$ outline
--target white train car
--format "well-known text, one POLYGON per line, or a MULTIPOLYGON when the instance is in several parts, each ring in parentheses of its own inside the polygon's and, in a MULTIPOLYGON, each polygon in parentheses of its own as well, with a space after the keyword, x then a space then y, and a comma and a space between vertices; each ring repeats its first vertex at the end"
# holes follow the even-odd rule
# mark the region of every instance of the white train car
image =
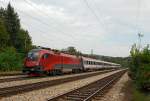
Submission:
POLYGON ((114 63, 110 62, 103 61, 95 59, 84 57, 82 57, 83 62, 83 66, 85 70, 96 70, 105 69, 118 68, 122 66, 119 64, 114 63))

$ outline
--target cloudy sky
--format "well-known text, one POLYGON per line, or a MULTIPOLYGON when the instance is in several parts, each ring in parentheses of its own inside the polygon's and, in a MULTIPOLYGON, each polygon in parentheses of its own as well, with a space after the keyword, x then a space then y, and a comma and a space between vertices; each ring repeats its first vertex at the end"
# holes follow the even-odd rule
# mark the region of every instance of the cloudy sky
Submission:
POLYGON ((40 46, 42 46, 60 49, 65 48, 69 46, 75 46, 79 50, 85 53, 90 53, 92 48, 95 54, 111 56, 129 56, 129 52, 132 44, 138 42, 138 38, 137 33, 140 32, 144 34, 142 41, 143 46, 150 43, 150 28, 149 30, 150 22, 150 0, 0 0, 0 6, 5 7, 9 1, 18 13, 21 20, 21 24, 23 28, 27 29, 29 31, 33 41, 33 44, 40 46))

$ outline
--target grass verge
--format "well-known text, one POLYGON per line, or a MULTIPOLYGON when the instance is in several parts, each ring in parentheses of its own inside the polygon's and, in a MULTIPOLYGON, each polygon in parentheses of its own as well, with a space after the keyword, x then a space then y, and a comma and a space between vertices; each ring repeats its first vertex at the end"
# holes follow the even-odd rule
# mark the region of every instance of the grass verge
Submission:
POLYGON ((122 92, 126 93, 125 94, 124 100, 122 101, 150 101, 150 92, 144 92, 136 88, 136 86, 132 80, 129 80, 129 81, 124 84, 126 85, 122 88, 122 92))

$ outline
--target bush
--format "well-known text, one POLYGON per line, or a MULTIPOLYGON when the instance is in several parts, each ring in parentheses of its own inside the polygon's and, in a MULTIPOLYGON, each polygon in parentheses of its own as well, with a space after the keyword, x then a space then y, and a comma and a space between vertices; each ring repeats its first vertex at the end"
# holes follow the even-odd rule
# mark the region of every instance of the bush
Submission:
POLYGON ((145 89, 150 88, 150 63, 148 64, 142 64, 138 71, 137 75, 137 79, 136 84, 137 82, 138 87, 143 88, 145 89))
POLYGON ((7 48, 1 50, 0 55, 0 71, 12 71, 21 70, 21 69, 23 65, 23 54, 19 53, 16 52, 15 48, 11 47, 7 47, 7 48))
POLYGON ((131 58, 132 56, 130 69, 131 73, 132 74, 130 74, 133 80, 134 78, 135 82, 139 88, 150 89, 150 53, 149 46, 145 47, 144 49, 140 50, 136 47, 136 46, 135 44, 132 48, 131 53, 131 58))

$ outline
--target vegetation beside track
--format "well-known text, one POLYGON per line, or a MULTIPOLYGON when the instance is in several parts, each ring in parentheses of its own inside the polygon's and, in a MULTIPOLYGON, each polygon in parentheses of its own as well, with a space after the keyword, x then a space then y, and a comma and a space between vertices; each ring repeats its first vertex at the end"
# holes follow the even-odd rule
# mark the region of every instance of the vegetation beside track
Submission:
POLYGON ((6 72, 1 71, 0 74, 0 76, 9 76, 18 75, 22 75, 22 72, 20 71, 6 71, 8 72, 4 71, 6 72))
POLYGON ((150 101, 150 93, 142 92, 144 91, 139 90, 135 84, 134 84, 133 80, 129 80, 129 81, 124 84, 126 85, 122 88, 122 92, 126 93, 125 94, 124 99, 123 101, 150 101))
POLYGON ((148 45, 144 48, 143 49, 139 49, 136 45, 137 44, 133 45, 133 46, 131 50, 131 59, 130 74, 131 78, 135 81, 134 82, 139 89, 150 90, 150 52, 149 45, 148 45))
POLYGON ((20 20, 18 15, 15 11, 13 7, 9 4, 8 4, 7 8, 0 8, 0 71, 16 71, 21 70, 23 62, 23 59, 27 51, 31 49, 33 47, 32 45, 32 41, 27 30, 25 30, 21 27, 20 20))

